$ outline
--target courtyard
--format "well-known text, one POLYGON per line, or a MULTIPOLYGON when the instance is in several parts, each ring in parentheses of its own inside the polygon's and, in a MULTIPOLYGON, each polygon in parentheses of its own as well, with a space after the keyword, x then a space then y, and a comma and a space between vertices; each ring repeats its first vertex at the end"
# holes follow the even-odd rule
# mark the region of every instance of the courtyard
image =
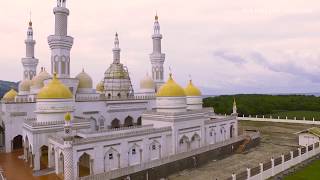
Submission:
POLYGON ((170 180, 207 180, 226 179, 231 177, 232 173, 240 173, 246 170, 246 168, 253 168, 258 166, 260 162, 265 162, 271 159, 271 157, 278 157, 289 152, 290 150, 294 150, 298 148, 298 140, 297 135, 293 134, 295 133, 314 126, 310 125, 293 124, 281 123, 263 122, 243 121, 239 121, 239 131, 248 130, 257 130, 261 132, 261 141, 260 145, 245 152, 240 154, 235 154, 228 157, 215 160, 213 160, 209 163, 201 167, 193 169, 180 172, 170 176, 169 177, 170 180))

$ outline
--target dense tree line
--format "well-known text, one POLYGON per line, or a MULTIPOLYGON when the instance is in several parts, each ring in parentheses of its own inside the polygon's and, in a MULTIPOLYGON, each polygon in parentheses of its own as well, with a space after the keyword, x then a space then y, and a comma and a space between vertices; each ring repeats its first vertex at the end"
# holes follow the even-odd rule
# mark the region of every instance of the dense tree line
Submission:
POLYGON ((235 98, 237 103, 238 113, 241 115, 261 115, 272 114, 280 112, 289 111, 320 111, 320 97, 301 95, 236 95, 234 96, 224 95, 222 96, 210 97, 203 99, 204 107, 214 107, 216 113, 224 114, 225 113, 229 114, 232 112, 233 98, 235 98))

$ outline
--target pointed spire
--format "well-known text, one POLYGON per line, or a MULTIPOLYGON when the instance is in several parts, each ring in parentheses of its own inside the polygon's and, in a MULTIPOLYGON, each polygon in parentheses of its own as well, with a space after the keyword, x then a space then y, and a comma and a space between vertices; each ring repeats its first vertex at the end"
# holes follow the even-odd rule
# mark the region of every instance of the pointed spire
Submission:
POLYGON ((31 19, 32 15, 32 12, 30 10, 29 21, 29 27, 32 27, 32 17, 31 19))
POLYGON ((157 14, 157 12, 155 16, 154 29, 154 33, 155 35, 159 35, 160 33, 160 25, 158 20, 159 18, 157 14))
POLYGON ((234 96, 233 107, 233 113, 231 114, 237 114, 237 109, 236 100, 234 96))
POLYGON ((119 48, 119 41, 118 34, 116 31, 114 43, 115 48, 119 48))
POLYGON ((119 42, 118 33, 116 33, 115 36, 114 44, 113 53, 113 63, 118 64, 120 63, 120 53, 121 49, 119 47, 119 42))

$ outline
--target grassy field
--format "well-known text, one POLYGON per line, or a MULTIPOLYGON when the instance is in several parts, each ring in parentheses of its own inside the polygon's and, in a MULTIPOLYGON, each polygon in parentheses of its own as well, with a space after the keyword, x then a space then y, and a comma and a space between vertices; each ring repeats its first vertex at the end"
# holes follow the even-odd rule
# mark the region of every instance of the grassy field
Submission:
MULTIPOLYGON (((281 117, 279 118, 285 119, 285 118, 287 115, 288 119, 293 119, 295 116, 298 120, 302 120, 304 116, 306 119, 307 120, 312 120, 314 116, 315 120, 320 120, 320 112, 318 111, 283 111, 285 112, 280 112, 272 114, 271 115, 272 117, 277 118, 279 116, 281 117)), ((268 114, 267 118, 269 116, 268 114)))
POLYGON ((285 176, 284 180, 319 180, 320 178, 320 160, 316 160, 316 161, 309 165, 305 168, 301 170, 297 171, 298 172, 294 174, 286 177, 285 176))

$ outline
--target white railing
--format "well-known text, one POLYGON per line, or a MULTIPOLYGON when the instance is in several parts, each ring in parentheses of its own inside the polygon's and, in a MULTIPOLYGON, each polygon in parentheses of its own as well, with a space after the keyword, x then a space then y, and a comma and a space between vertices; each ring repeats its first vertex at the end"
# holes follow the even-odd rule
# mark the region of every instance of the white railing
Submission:
POLYGON ((156 167, 173 162, 190 157, 222 147, 244 140, 247 136, 250 136, 253 140, 261 136, 259 132, 254 132, 256 133, 245 134, 226 141, 217 143, 215 144, 209 145, 196 149, 186 152, 180 153, 159 159, 144 163, 119 169, 118 169, 104 173, 89 176, 80 178, 80 180, 104 180, 113 179, 128 175, 148 169, 156 167))
POLYGON ((320 150, 319 143, 318 143, 305 147, 299 148, 295 151, 290 151, 290 154, 285 155, 281 155, 281 157, 275 158, 271 158, 270 161, 264 163, 260 163, 256 168, 252 168, 252 169, 249 168, 245 171, 236 175, 237 174, 232 174, 232 176, 228 179, 233 180, 243 179, 250 180, 262 180, 267 179, 276 175, 302 162, 310 158, 319 154, 320 150))
POLYGON ((264 116, 260 117, 257 115, 253 116, 249 115, 248 117, 244 116, 242 116, 238 117, 238 120, 258 121, 260 121, 265 122, 263 121, 272 122, 289 123, 307 124, 311 124, 320 125, 320 121, 315 120, 315 118, 311 119, 313 120, 309 120, 305 118, 301 119, 303 120, 299 120, 295 117, 294 119, 288 119, 288 117, 287 117, 284 119, 282 119, 278 116, 275 118, 271 116, 264 116))

